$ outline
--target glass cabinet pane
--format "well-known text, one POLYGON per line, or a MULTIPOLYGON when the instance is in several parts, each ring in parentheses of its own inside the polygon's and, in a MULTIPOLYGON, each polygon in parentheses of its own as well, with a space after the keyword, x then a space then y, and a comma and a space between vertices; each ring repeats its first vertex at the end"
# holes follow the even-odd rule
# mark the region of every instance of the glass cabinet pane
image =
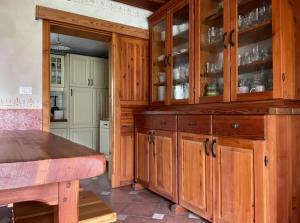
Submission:
POLYGON ((51 63, 51 84, 56 84, 56 63, 52 62, 51 63))
POLYGON ((166 99, 167 83, 167 64, 166 39, 166 20, 163 20, 160 22, 152 28, 152 63, 153 61, 152 68, 152 101, 165 101, 166 99))
POLYGON ((237 91, 238 94, 255 93, 268 92, 272 91, 273 85, 273 73, 272 66, 273 68, 272 53, 272 0, 239 0, 237 8, 238 8, 237 22, 238 30, 238 49, 237 62, 238 66, 237 91))
POLYGON ((222 96, 224 92, 224 25, 224 19, 223 21, 224 13, 224 0, 201 0, 199 9, 200 11, 199 21, 200 23, 200 33, 199 37, 200 47, 200 97, 211 97, 222 96))
POLYGON ((172 66, 173 64, 172 71, 172 79, 173 83, 172 90, 172 99, 174 100, 189 99, 189 64, 190 60, 189 55, 189 12, 189 4, 173 14, 172 35, 173 40, 172 53, 172 59, 173 57, 172 66))

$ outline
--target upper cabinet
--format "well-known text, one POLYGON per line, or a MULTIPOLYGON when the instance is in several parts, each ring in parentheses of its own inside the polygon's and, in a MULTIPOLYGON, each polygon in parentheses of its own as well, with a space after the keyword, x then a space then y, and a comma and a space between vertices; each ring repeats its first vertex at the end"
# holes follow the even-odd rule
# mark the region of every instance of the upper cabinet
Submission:
POLYGON ((280 44, 281 40, 280 33, 282 31, 275 26, 280 23, 279 10, 272 11, 277 8, 278 0, 245 0, 241 1, 235 0, 231 2, 231 29, 228 36, 228 40, 231 53, 231 70, 232 74, 231 85, 231 92, 232 100, 244 100, 267 99, 275 98, 281 90, 279 87, 281 80, 273 77, 280 77, 283 73, 279 64, 284 54, 280 50, 280 44))
POLYGON ((50 82, 51 90, 54 90, 63 91, 64 85, 64 56, 56 55, 51 54, 50 59, 51 57, 51 65, 50 82))
POLYGON ((195 87, 196 94, 195 99, 195 103, 207 102, 230 101, 230 46, 226 42, 226 38, 230 30, 230 22, 229 1, 225 0, 203 0, 201 1, 195 1, 195 16, 196 20, 195 29, 195 87))
POLYGON ((151 102, 154 104, 173 104, 192 103, 194 102, 193 67, 193 36, 193 25, 194 21, 193 16, 193 1, 185 0, 169 8, 163 13, 161 17, 155 17, 150 20, 151 44, 151 102))
POLYGON ((108 66, 107 59, 92 57, 84 56, 80 55, 70 54, 70 86, 75 87, 86 87, 103 88, 107 88, 108 86, 108 66))
POLYGON ((116 35, 116 45, 117 53, 115 70, 117 75, 116 83, 118 91, 118 95, 122 106, 145 106, 149 104, 149 44, 147 40, 142 39, 138 38, 134 38, 122 35, 116 35))
POLYGON ((300 95, 300 83, 295 72, 296 59, 295 40, 297 33, 295 15, 296 11, 288 1, 272 0, 173 0, 150 17, 151 47, 151 99, 152 105, 164 103, 164 104, 189 103, 205 103, 237 101, 250 101, 272 99, 298 99, 300 95))

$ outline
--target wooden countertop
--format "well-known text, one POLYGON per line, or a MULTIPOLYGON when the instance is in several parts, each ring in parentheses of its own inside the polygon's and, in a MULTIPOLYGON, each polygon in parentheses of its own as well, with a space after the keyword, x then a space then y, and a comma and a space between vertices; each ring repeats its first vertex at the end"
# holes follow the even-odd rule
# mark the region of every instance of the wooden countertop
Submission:
POLYGON ((220 114, 237 115, 241 114, 250 115, 254 115, 281 114, 279 115, 288 114, 300 114, 300 100, 270 100, 266 101, 262 101, 240 102, 228 102, 218 103, 190 105, 182 105, 160 106, 156 106, 150 107, 144 111, 137 111, 133 114, 158 115, 198 115, 205 114, 209 115, 214 114, 220 114))
POLYGON ((44 184, 72 180, 77 180, 97 176, 105 172, 105 167, 106 163, 104 155, 98 153, 88 148, 72 142, 61 137, 48 133, 40 131, 0 131, 0 189, 7 189, 44 184))

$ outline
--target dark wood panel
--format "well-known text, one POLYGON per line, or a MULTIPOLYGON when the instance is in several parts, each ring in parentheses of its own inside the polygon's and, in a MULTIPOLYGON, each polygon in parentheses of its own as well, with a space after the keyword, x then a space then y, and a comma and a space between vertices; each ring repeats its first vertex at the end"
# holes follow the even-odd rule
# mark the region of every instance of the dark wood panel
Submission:
POLYGON ((152 11, 155 11, 164 5, 165 3, 169 1, 170 0, 114 0, 114 1, 122 3, 136 7, 152 11))
POLYGON ((175 115, 145 115, 147 116, 141 115, 137 115, 135 118, 135 124, 136 128, 142 128, 149 129, 160 130, 177 131, 177 119, 175 115))
POLYGON ((178 116, 178 131, 181 132, 187 132, 194 133, 207 134, 207 135, 211 134, 211 116, 209 115, 192 115, 188 116, 182 115, 183 116, 178 116))
POLYGON ((229 116, 215 115, 217 116, 213 116, 212 122, 213 130, 213 135, 220 136, 224 136, 248 138, 259 139, 264 139, 265 135, 265 133, 264 128, 265 130, 264 121, 264 116, 234 116, 236 115, 229 116))

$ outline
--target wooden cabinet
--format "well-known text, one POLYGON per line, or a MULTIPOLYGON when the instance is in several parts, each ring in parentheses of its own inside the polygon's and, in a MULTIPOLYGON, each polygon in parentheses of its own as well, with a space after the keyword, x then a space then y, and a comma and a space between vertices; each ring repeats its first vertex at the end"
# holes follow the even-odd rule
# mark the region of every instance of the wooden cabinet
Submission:
POLYGON ((51 91, 63 91, 64 85, 64 77, 65 79, 64 70, 64 65, 65 67, 64 60, 64 56, 51 54, 50 58, 51 62, 50 79, 50 83, 51 91))
POLYGON ((194 4, 193 0, 185 0, 176 2, 179 4, 173 4, 166 10, 162 13, 152 16, 150 19, 151 51, 151 104, 175 104, 194 103, 194 73, 193 60, 194 54, 193 52, 194 36, 193 32, 194 28, 193 6, 194 4))
POLYGON ((159 130, 154 130, 151 134, 152 139, 150 143, 151 143, 150 154, 150 189, 154 191, 168 199, 172 201, 177 202, 178 198, 177 189, 177 139, 176 132, 163 131, 159 130))
MULTIPOLYGON (((162 130, 142 128, 136 128, 135 155, 136 159, 135 170, 135 181, 139 183, 153 191, 174 202, 178 202, 177 181, 177 135, 176 131, 168 130, 162 130)), ((156 119, 164 119, 164 116, 160 116, 156 119)), ((145 117, 145 119, 151 120, 151 117, 145 117)), ((142 121, 139 118, 136 123, 142 121)), ((141 123, 136 125, 137 126, 141 125, 141 123)))
POLYGON ((178 138, 178 146, 179 152, 178 157, 179 166, 178 170, 179 176, 179 203, 181 206, 186 208, 211 221, 212 221, 213 202, 212 193, 213 186, 212 169, 212 158, 210 150, 210 142, 211 136, 191 133, 180 132, 178 138))
POLYGON ((117 42, 117 47, 119 48, 117 58, 118 63, 117 64, 116 69, 118 76, 118 93, 120 101, 122 106, 135 105, 148 105, 149 97, 149 48, 149 44, 147 40, 118 35, 117 42))
POLYGON ((214 138, 212 154, 214 158, 213 164, 214 174, 214 196, 215 200, 214 207, 214 223, 237 223, 241 222, 246 223, 265 222, 265 205, 262 199, 265 195, 264 178, 267 168, 264 164, 264 159, 266 154, 265 147, 265 141, 246 140, 233 138, 214 138))
POLYGON ((145 129, 138 129, 136 130, 135 143, 135 178, 136 182, 141 184, 146 187, 148 187, 150 182, 150 146, 149 139, 150 137, 149 130, 145 129))
POLYGON ((289 1, 271 0, 260 1, 256 0, 189 0, 173 0, 150 16, 151 60, 151 103, 155 105, 179 103, 207 103, 237 101, 251 101, 271 99, 300 99, 300 85, 296 71, 297 67, 295 58, 298 58, 296 48, 296 37, 299 32, 297 28, 298 20, 297 13, 299 5, 289 3, 289 1), (182 80, 181 75, 185 63, 188 67, 188 78, 182 80), (188 86, 189 94, 179 94, 183 90, 178 85, 188 86))

